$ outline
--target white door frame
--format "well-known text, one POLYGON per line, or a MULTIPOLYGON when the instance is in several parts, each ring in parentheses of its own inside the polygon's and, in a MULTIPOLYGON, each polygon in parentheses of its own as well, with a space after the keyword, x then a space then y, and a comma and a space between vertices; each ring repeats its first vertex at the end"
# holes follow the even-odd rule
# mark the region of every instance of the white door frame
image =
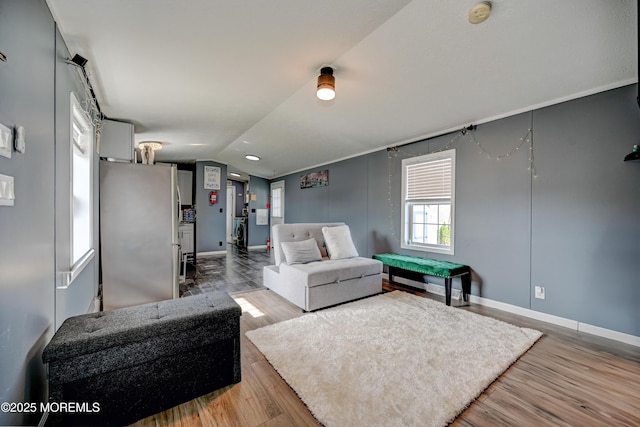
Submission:
POLYGON ((233 239, 234 229, 234 220, 236 208, 236 188, 232 185, 227 185, 227 201, 226 230, 226 243, 234 243, 234 237, 233 239))

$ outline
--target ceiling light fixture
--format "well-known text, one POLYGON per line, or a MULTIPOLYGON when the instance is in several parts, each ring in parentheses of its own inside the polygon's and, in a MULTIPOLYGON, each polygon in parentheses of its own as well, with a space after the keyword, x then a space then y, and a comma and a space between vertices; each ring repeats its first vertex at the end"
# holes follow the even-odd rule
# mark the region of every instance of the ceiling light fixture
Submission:
POLYGON ((245 158, 252 161, 259 161, 260 159, 261 158, 255 155, 246 155, 245 158))
POLYGON ((241 175, 237 173, 233 172, 230 172, 229 175, 235 177, 240 177, 241 175))
POLYGON ((489 18, 491 11, 491 3, 487 1, 482 2, 478 3, 471 8, 469 12, 469 22, 473 24, 478 24, 483 22, 489 18))
POLYGON ((146 150, 148 146, 150 150, 161 150, 163 147, 162 143, 155 141, 143 141, 145 142, 140 142, 138 146, 141 150, 146 150))
POLYGON ((333 75, 334 69, 329 66, 323 66, 320 71, 321 74, 318 76, 317 85, 317 96, 319 99, 327 101, 335 98, 335 78, 333 75))

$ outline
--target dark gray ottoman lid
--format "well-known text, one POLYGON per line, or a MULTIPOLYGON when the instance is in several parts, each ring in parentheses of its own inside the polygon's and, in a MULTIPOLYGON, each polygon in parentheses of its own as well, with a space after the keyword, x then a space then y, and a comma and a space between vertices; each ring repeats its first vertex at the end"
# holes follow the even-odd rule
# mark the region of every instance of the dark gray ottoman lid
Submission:
POLYGON ((242 314, 240 306, 225 292, 213 292, 193 296, 101 312, 71 317, 65 320, 43 352, 43 362, 49 363, 128 344, 164 335, 169 335, 238 317, 242 314))

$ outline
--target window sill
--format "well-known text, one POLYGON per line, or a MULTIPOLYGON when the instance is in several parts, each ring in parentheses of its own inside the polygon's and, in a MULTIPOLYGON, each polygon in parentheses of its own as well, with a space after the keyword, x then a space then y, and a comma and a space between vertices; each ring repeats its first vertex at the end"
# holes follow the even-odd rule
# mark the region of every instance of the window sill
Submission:
POLYGON ((61 272, 61 284, 56 287, 56 289, 63 290, 69 288, 75 279, 94 258, 95 257, 95 253, 94 249, 90 249, 86 254, 77 261, 70 271, 65 271, 61 272))
POLYGON ((454 251, 453 247, 449 249, 440 248, 433 246, 428 246, 414 245, 402 243, 401 246, 402 249, 405 249, 417 251, 431 253, 435 253, 449 255, 454 255, 454 251))

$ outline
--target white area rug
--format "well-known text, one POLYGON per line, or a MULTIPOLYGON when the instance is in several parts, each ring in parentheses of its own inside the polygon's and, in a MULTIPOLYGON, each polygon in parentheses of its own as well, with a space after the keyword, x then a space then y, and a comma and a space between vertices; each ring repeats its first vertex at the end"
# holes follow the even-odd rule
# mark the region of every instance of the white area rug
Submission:
POLYGON ((490 318, 447 306, 442 303, 399 291, 395 291, 302 316, 245 333, 305 403, 317 419, 326 426, 442 426, 450 422, 542 335, 539 331, 518 327, 490 318))

